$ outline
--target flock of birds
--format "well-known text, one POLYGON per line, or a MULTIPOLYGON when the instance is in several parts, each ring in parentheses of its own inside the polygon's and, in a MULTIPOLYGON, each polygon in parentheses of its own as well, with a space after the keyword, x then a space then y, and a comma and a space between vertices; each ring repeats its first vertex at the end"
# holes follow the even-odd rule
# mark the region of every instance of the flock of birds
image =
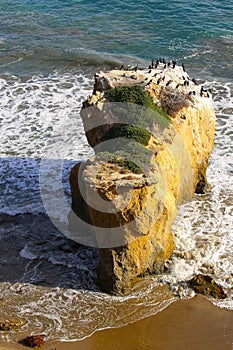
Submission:
MULTIPOLYGON (((157 85, 162 84, 167 87, 172 86, 176 89, 178 89, 192 85, 193 86, 197 86, 198 84, 197 80, 193 77, 192 80, 186 72, 183 62, 180 68, 183 73, 181 80, 183 82, 176 83, 171 79, 165 82, 166 75, 161 73, 165 73, 166 68, 175 69, 177 65, 177 61, 173 59, 174 60, 166 62, 164 58, 160 58, 155 61, 152 59, 151 63, 149 64, 147 73, 150 74, 150 77, 147 77, 145 86, 149 86, 154 81, 157 85)), ((187 93, 190 95, 196 95, 198 91, 201 97, 210 97, 213 92, 209 89, 205 89, 201 85, 200 89, 192 89, 187 93)), ((139 68, 138 64, 134 67, 125 68, 123 63, 118 69, 122 70, 127 71, 127 70, 136 72, 144 69, 139 68)))

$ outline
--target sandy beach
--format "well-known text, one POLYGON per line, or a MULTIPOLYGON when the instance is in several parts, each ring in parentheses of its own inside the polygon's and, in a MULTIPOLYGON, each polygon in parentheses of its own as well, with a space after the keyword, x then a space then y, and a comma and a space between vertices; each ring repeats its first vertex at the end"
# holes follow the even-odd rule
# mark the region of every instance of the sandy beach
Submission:
MULTIPOLYGON (((148 349, 153 350, 204 350, 208 349, 215 350, 233 350, 233 312, 229 310, 217 308, 202 296, 197 296, 190 300, 183 300, 177 301, 161 312, 153 316, 141 320, 118 329, 108 329, 97 332, 90 337, 78 342, 68 342, 66 343, 45 341, 43 349, 50 350, 108 350, 112 349, 117 350, 144 350, 148 349)), ((19 344, 6 344, 1 343, 0 350, 7 349, 18 350, 27 348, 19 344)))

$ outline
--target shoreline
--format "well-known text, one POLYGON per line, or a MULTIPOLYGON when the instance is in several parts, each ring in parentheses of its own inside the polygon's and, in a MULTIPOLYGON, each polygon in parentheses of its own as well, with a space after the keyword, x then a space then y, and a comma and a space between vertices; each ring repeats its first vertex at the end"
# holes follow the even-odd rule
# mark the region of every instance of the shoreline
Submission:
MULTIPOLYGON (((154 315, 119 328, 111 328, 98 331, 83 340, 71 342, 64 342, 46 341, 42 349, 47 350, 106 350, 110 349, 119 350, 183 350, 205 350, 209 348, 212 350, 233 350, 233 313, 231 310, 221 309, 215 306, 203 296, 199 295, 191 299, 175 301, 162 311, 154 315)), ((25 349, 28 347, 18 344, 6 343, 0 342, 0 350, 4 350, 8 349, 15 350, 25 349)))

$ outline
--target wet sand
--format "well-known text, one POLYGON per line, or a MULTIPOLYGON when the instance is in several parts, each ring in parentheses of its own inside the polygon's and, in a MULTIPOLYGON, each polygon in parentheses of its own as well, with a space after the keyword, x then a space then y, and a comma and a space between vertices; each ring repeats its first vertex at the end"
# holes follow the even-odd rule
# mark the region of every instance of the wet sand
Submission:
MULTIPOLYGON (((217 308, 202 296, 198 296, 190 300, 177 301, 161 312, 155 315, 117 329, 108 329, 97 332, 90 337, 82 341, 65 343, 57 342, 45 342, 43 349, 48 350, 148 350, 233 350, 233 312, 229 310, 217 308)), ((18 350, 27 348, 18 344, 5 344, 1 343, 0 350, 11 349, 18 350)))

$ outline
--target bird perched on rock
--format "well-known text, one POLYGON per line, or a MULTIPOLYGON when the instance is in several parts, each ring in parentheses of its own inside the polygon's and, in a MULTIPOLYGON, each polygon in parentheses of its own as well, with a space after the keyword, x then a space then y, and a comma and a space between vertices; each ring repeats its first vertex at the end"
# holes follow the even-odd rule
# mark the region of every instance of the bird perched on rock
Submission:
POLYGON ((203 95, 204 90, 205 91, 202 85, 201 87, 200 94, 201 98, 203 95))
POLYGON ((172 82, 171 78, 166 84, 166 86, 169 86, 172 82))
POLYGON ((172 81, 171 78, 166 84, 166 86, 169 86, 172 81))
POLYGON ((182 66, 184 73, 185 71, 185 67, 183 63, 182 62, 182 66))
POLYGON ((147 86, 151 84, 152 80, 152 79, 148 82, 147 83, 145 86, 147 86))
POLYGON ((190 91, 189 93, 190 97, 192 95, 196 95, 196 92, 194 91, 190 91))
POLYGON ((173 67, 172 68, 174 69, 176 65, 176 60, 172 60, 173 67))

